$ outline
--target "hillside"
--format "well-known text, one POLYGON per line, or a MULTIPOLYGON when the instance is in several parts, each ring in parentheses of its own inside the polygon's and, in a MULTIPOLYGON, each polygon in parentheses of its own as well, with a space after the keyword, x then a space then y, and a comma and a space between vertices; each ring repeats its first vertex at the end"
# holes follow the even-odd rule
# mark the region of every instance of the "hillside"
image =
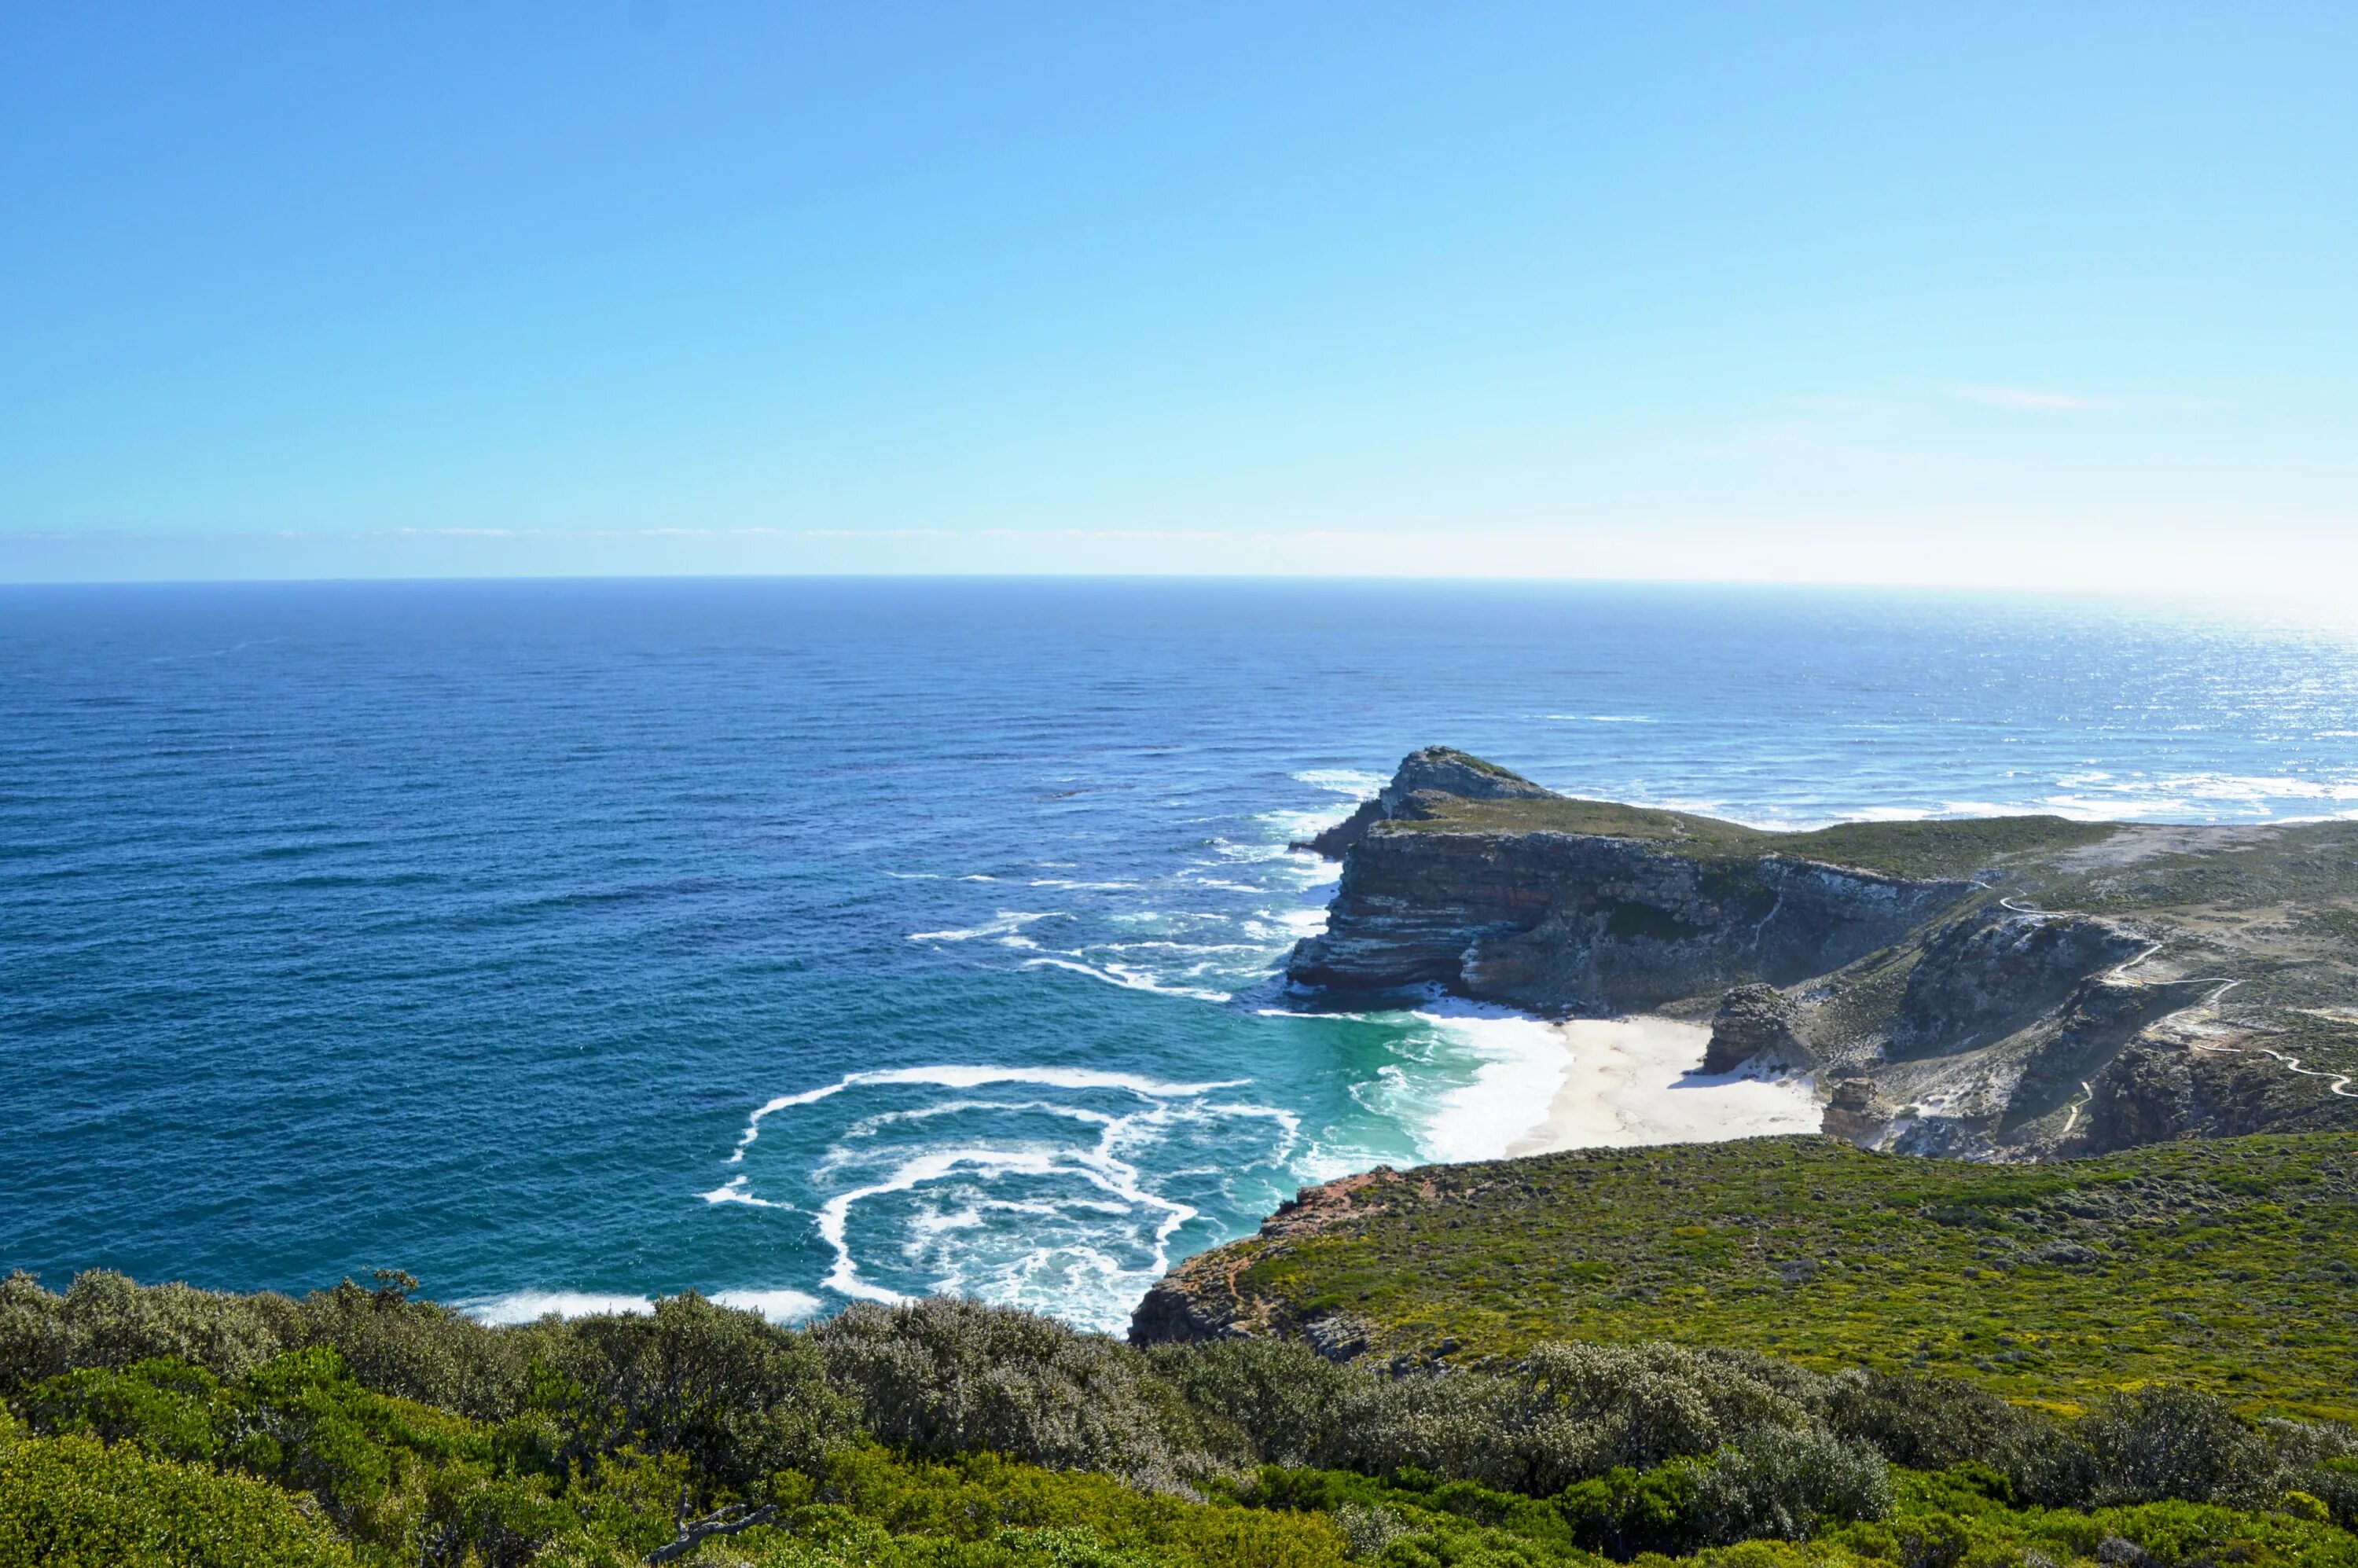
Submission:
POLYGON ((2008 1160, 2084 1154, 2175 1138, 2358 1127, 2358 822, 2203 827, 2076 823, 2051 816, 1842 824, 1805 832, 1772 832, 1690 814, 1560 796, 1488 762, 1435 747, 1410 755, 1381 795, 1311 846, 1344 860, 1326 929, 1297 946, 1287 972, 1299 991, 1361 1007, 1428 987, 1555 1017, 1655 1011, 1716 1022, 1711 1069, 1808 1073, 1831 1112, 1826 1128, 1867 1146, 2008 1160))
POLYGON ((1577 1152, 1350 1177, 1305 1193, 1250 1237, 1176 1268, 1140 1309, 1132 1337, 1146 1343, 1247 1332, 1295 1336, 1382 1361, 1480 1363, 1512 1357, 1541 1339, 1740 1346, 1823 1369, 1851 1366, 1960 1378, 2015 1400, 2078 1410, 2115 1390, 2159 1379, 2205 1389, 2250 1410, 2358 1422, 2358 1136, 2309 1135, 2180 1142, 2048 1166, 1988 1165, 1870 1153, 1823 1137, 1577 1152))
POLYGON ((1511 1365, 1443 1372, 1336 1364, 1297 1345, 1264 1339, 1135 1349, 1025 1314, 943 1299, 892 1308, 862 1303, 810 1330, 786 1330, 687 1294, 643 1314, 491 1328, 409 1296, 406 1275, 301 1298, 226 1295, 91 1272, 56 1294, 18 1274, 0 1285, 0 1566, 60 1568, 1603 1568, 1608 1561, 1709 1568, 2358 1566, 2358 1434, 2332 1425, 2252 1422, 2197 1391, 2149 1388, 2066 1421, 1940 1378, 1818 1373, 1743 1352, 1663 1346, 1531 1345, 1511 1365))

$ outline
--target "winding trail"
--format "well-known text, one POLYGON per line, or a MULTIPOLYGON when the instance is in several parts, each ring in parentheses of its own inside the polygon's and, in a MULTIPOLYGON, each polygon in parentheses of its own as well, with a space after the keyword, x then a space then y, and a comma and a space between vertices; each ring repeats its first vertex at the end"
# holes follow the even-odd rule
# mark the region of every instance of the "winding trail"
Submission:
MULTIPOLYGON (((2259 1054, 2275 1059, 2289 1072, 2300 1076, 2327 1079, 2330 1093, 2344 1098, 2358 1098, 2358 1091, 2351 1087, 2354 1075, 2303 1067, 2297 1057, 2263 1046, 2212 1044, 2190 1042, 2189 1050, 2225 1054, 2259 1054)), ((2210 984, 2217 987, 2197 1005, 2213 1008, 2229 990, 2244 982, 2238 977, 2186 977, 2158 983, 2185 985, 2210 984)), ((2109 970, 2106 978, 2130 984, 2147 983, 2127 979, 2127 972, 2153 957, 2165 944, 2157 941, 2109 970)), ((2069 1137, 2093 1097, 2092 1083, 2082 1080, 2081 1097, 2070 1104, 2066 1121, 2058 1137, 2069 1137)), ((2013 896, 2002 895, 1996 901, 2000 907, 2015 914, 2054 915, 2072 913, 2048 910, 2020 903, 2013 896)), ((1995 892, 1993 885, 1976 881, 1972 884, 1995 892)))

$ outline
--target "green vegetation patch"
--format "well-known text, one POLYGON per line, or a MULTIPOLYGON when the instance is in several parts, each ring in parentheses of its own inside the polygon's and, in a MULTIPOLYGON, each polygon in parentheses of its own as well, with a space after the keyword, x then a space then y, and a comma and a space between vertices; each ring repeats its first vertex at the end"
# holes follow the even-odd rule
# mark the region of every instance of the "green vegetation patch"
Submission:
POLYGON ((2076 822, 2052 816, 1848 823, 1801 832, 1769 831, 1687 813, 1574 798, 1478 800, 1453 798, 1435 803, 1430 817, 1393 819, 1385 831, 1505 833, 1554 832, 1658 841, 1704 859, 1754 859, 1775 854, 1909 877, 1962 877, 2009 857, 2100 844, 2118 830, 2115 825, 2076 822))
POLYGON ((1379 1353, 1471 1361, 1513 1357, 1541 1340, 1677 1343, 1749 1349, 1824 1370, 1846 1367, 1963 1377, 2014 1400, 2080 1409, 2119 1389, 2166 1381, 2208 1390, 2249 1411, 2358 1422, 2358 1136, 2326 1133, 2170 1143, 2064 1164, 2004 1167, 1877 1154, 1814 1136, 1565 1154, 1424 1169, 1354 1192, 1352 1217, 1306 1234, 1249 1238, 1201 1261, 1289 1322, 1340 1314, 1367 1323, 1379 1353))
MULTIPOLYGON (((59 1296, 18 1275, 0 1285, 0 1568, 614 1568, 670 1563, 713 1568, 1595 1568, 1613 1561, 1693 1568, 2111 1563, 2358 1564, 2358 1433, 2331 1424, 2254 1422, 2201 1392, 2159 1387, 2114 1398, 2070 1422, 1951 1381, 1850 1371, 1826 1376, 1746 1351, 1552 1343, 1506 1368, 1438 1372, 1329 1362, 1302 1344, 1261 1337, 1141 1350, 1022 1313, 955 1301, 858 1307, 801 1332, 683 1295, 649 1314, 490 1328, 409 1297, 406 1275, 305 1298, 225 1296, 90 1274, 59 1296)), ((1976 1225, 2003 1206, 1985 1194, 1931 1223, 1976 1225)), ((1697 1256, 1716 1250, 1714 1227, 1699 1220, 1672 1227, 1697 1256)))

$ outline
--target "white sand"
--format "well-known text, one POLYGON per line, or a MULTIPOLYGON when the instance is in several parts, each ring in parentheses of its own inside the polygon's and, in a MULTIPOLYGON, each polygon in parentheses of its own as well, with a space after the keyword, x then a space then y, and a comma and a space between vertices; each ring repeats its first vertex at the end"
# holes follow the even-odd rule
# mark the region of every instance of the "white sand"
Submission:
POLYGON ((1555 1026, 1570 1056, 1570 1065, 1543 1120, 1508 1147, 1509 1156, 1581 1148, 1726 1141, 1748 1137, 1819 1130, 1822 1112, 1807 1077, 1771 1081, 1736 1076, 1704 1076, 1699 1069, 1710 1030, 1703 1026, 1652 1016, 1606 1021, 1577 1021, 1555 1026))

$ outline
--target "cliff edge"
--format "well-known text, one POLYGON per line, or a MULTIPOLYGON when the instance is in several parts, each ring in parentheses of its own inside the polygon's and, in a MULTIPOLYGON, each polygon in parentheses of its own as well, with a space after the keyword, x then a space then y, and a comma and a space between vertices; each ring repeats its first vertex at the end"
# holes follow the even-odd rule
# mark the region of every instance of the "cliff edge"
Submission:
POLYGON ((1297 945, 1287 968, 1295 988, 1368 1000, 1429 988, 1558 1018, 1660 1011, 1714 1023, 1705 1072, 1810 1073, 1828 1108, 1827 1130, 1867 1147, 2007 1161, 2086 1153, 2182 1137, 2358 1126, 2358 1014, 2344 1000, 2358 996, 2358 825, 2332 823, 2218 827, 2082 823, 2050 816, 1844 824, 1808 832, 1770 832, 1700 816, 1568 797, 1464 752, 1433 747, 1411 754, 1381 794, 1308 845, 1343 862, 1325 931, 1297 945))

